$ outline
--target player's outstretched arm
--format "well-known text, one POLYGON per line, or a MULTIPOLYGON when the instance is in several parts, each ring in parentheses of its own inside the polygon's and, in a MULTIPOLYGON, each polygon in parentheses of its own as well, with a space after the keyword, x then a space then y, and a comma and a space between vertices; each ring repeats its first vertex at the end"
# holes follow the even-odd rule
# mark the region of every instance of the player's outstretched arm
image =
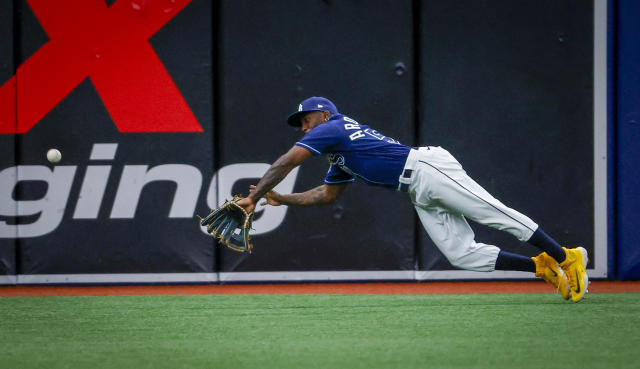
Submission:
POLYGON ((257 184, 255 190, 250 193, 249 196, 239 201, 238 205, 242 206, 245 210, 249 212, 253 211, 258 200, 284 179, 291 170, 299 165, 305 160, 312 156, 312 153, 307 149, 297 146, 293 146, 289 151, 276 160, 267 171, 257 184))
MULTIPOLYGON (((265 200, 260 205, 268 205, 277 206, 281 205, 300 206, 313 206, 330 204, 336 201, 337 199, 347 187, 348 183, 341 184, 329 185, 325 184, 301 193, 285 194, 281 194, 274 191, 267 192, 264 196, 265 200)), ((254 191, 256 186, 250 186, 250 191, 254 191)))

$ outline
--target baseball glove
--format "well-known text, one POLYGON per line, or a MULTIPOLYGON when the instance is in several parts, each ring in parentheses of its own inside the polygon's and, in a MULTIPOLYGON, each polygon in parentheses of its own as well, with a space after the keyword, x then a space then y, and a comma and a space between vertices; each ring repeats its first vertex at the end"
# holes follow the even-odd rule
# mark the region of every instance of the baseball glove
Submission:
POLYGON ((213 235, 222 243, 233 250, 241 252, 247 252, 251 253, 253 246, 250 242, 250 234, 249 234, 254 216, 253 212, 249 213, 243 208, 236 203, 243 198, 241 196, 235 195, 232 201, 227 201, 217 209, 211 211, 210 215, 200 219, 200 226, 207 226, 207 232, 213 235))

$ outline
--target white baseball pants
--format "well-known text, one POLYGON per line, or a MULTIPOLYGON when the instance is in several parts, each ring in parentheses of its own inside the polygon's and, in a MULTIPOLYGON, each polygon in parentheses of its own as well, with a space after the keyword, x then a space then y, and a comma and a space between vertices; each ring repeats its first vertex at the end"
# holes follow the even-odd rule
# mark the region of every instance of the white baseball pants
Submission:
POLYGON ((400 186, 406 188, 422 224, 432 240, 453 266, 463 269, 477 271, 493 271, 500 249, 492 245, 475 242, 475 235, 465 218, 510 233, 521 241, 528 241, 539 225, 526 216, 506 206, 492 196, 466 174, 461 165, 449 152, 442 148, 429 146, 411 150, 400 179, 400 186))

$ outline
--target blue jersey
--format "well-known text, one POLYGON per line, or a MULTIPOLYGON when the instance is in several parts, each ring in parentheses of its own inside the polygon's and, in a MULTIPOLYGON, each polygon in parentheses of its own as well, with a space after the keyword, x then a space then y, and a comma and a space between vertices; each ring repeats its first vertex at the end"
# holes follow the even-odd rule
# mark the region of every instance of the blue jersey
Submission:
POLYGON ((346 116, 338 114, 331 117, 326 123, 316 126, 303 137, 296 145, 307 149, 316 155, 325 155, 330 163, 330 168, 323 182, 330 184, 353 182, 356 176, 371 185, 378 185, 397 189, 398 179, 401 174, 411 147, 406 146, 394 139, 386 136, 377 131, 346 116))

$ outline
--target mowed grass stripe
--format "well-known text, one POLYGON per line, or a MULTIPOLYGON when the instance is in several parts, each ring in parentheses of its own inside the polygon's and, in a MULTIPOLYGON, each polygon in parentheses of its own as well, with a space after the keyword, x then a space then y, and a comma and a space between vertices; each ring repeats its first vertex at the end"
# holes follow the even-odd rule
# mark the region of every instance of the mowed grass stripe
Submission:
POLYGON ((640 293, 604 294, 590 294, 579 304, 566 303, 556 294, 404 295, 229 295, 161 296, 48 297, 0 298, 0 368, 334 368, 636 368, 640 359, 640 293))

